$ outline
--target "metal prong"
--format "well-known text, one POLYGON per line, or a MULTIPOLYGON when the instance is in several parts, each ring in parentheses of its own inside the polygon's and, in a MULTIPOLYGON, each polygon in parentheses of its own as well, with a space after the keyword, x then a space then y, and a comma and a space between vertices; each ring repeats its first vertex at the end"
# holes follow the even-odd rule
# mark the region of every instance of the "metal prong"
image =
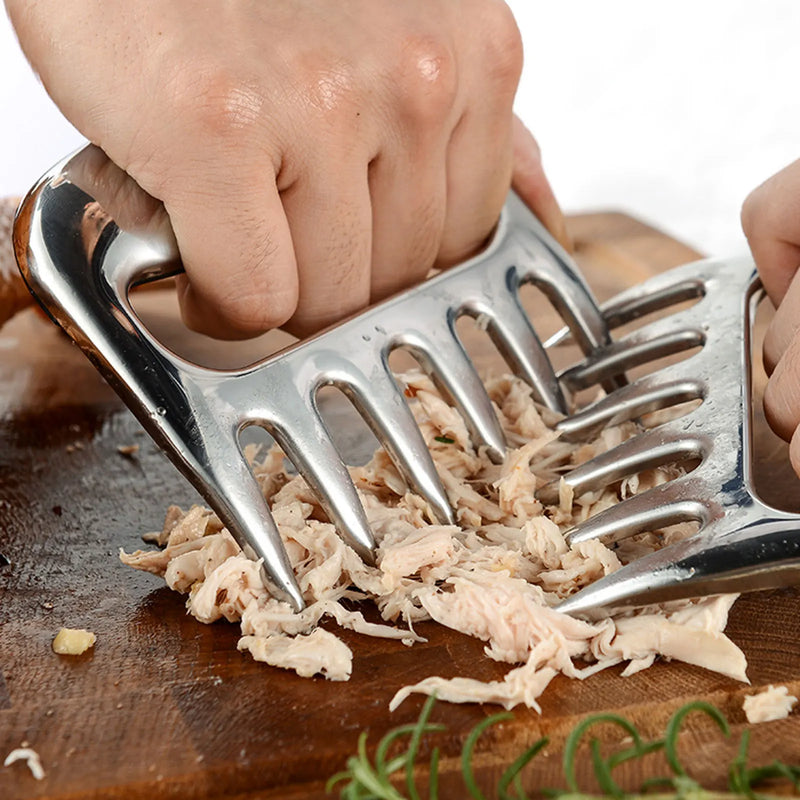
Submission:
POLYGON ((403 341, 428 372, 442 393, 451 400, 463 417, 474 439, 476 446, 486 446, 488 457, 497 463, 501 463, 505 455, 505 437, 492 405, 491 401, 479 376, 457 336, 450 326, 446 329, 438 326, 428 337, 422 338, 420 334, 404 337, 403 341))
POLYGON ((668 272, 657 276, 649 282, 647 291, 642 291, 639 286, 633 287, 619 295, 603 308, 604 317, 610 328, 614 329, 646 316, 669 308, 680 303, 701 298, 704 294, 705 284, 700 276, 682 277, 677 280, 673 274, 668 272))
POLYGON ((507 207, 509 216, 527 216, 526 225, 529 233, 521 237, 528 258, 517 264, 517 276, 520 283, 530 282, 540 288, 572 330, 574 337, 583 351, 587 353, 610 341, 607 327, 589 287, 572 258, 530 213, 519 198, 512 194, 507 207))
POLYGON ((571 614, 582 614, 595 609, 655 603, 695 596, 766 589, 800 583, 800 538, 798 534, 799 515, 772 513, 771 517, 763 517, 765 508, 756 503, 737 510, 733 515, 734 519, 718 519, 698 534, 668 548, 641 557, 632 563, 590 585, 562 602, 556 609, 571 614))
POLYGON ((572 391, 577 391, 601 383, 609 376, 664 357, 681 353, 705 343, 705 334, 701 330, 683 326, 675 319, 662 319, 651 325, 636 331, 629 336, 597 351, 582 363, 568 369, 559 376, 562 383, 572 391))
MULTIPOLYGON (((612 330, 648 315, 685 301, 702 298, 705 290, 705 284, 700 274, 688 277, 684 274, 677 277, 673 272, 666 272, 649 279, 644 286, 633 286, 600 306, 603 317, 608 327, 612 330)), ((543 345, 547 349, 570 342, 573 338, 569 327, 564 327, 548 338, 543 345)))
POLYGON ((257 482, 238 447, 233 446, 232 438, 222 437, 207 437, 206 441, 215 441, 214 448, 208 451, 205 492, 206 499, 214 508, 245 554, 253 560, 263 559, 262 572, 267 585, 278 589, 279 593, 287 597, 296 611, 301 611, 305 604, 278 530, 257 482))
POLYGON ((508 295, 502 299, 496 296, 493 300, 493 307, 484 312, 487 323, 487 331, 502 356, 518 376, 527 382, 531 387, 537 400, 549 408, 562 413, 567 413, 566 402, 556 374, 540 340, 525 313, 514 296, 508 295))
POLYGON ((686 583, 692 576, 691 567, 676 564, 672 559, 675 554, 664 556, 661 551, 641 557, 635 562, 604 577, 564 600, 556 606, 555 610, 572 615, 585 615, 589 612, 611 607, 621 607, 659 602, 692 592, 686 583))
POLYGON ((368 382, 356 381, 351 378, 349 385, 344 384, 340 387, 351 399, 386 450, 412 490, 423 497, 429 504, 436 518, 443 524, 455 524, 455 518, 444 488, 439 478, 432 458, 413 416, 395 379, 386 366, 383 374, 371 373, 368 382))
POLYGON ((298 398, 298 408, 288 409, 292 414, 291 419, 285 417, 271 427, 270 431, 320 500, 322 506, 332 522, 348 544, 368 563, 374 563, 375 541, 361 503, 346 466, 343 462, 320 416, 313 396, 309 394, 303 398, 298 398))
POLYGON ((704 391, 703 383, 698 378, 679 378, 672 369, 669 373, 660 372, 648 375, 603 397, 575 414, 561 420, 556 427, 561 432, 563 440, 570 441, 587 437, 609 425, 615 425, 635 419, 644 414, 702 398, 704 391))
POLYGON ((698 499, 685 479, 677 479, 629 498, 598 513, 568 531, 565 536, 567 543, 571 546, 594 539, 603 539, 608 542, 618 541, 631 536, 685 521, 698 521, 704 523, 710 518, 711 512, 706 504, 698 499))
MULTIPOLYGON (((711 447, 704 437, 691 437, 677 427, 667 424, 644 432, 598 455, 570 471, 562 478, 573 490, 576 496, 603 488, 615 481, 643 470, 691 459, 700 459, 711 447)), ((537 498, 544 503, 550 504, 558 502, 560 480, 554 480, 544 486, 536 492, 537 498)))

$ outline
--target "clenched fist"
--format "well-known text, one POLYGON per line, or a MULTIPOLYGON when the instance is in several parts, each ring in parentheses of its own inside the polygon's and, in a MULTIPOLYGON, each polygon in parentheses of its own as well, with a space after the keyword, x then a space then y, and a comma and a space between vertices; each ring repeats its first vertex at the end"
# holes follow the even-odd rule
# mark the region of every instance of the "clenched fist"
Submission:
POLYGON ((478 251, 494 227, 512 179, 517 190, 560 239, 564 223, 545 177, 535 142, 511 111, 522 63, 521 38, 508 7, 500 0, 228 0, 224 2, 133 0, 111 6, 97 0, 5 0, 24 50, 55 102, 73 124, 167 207, 187 272, 179 288, 184 319, 190 327, 225 339, 250 336, 280 325, 302 336, 424 277, 432 266, 448 266, 478 251))

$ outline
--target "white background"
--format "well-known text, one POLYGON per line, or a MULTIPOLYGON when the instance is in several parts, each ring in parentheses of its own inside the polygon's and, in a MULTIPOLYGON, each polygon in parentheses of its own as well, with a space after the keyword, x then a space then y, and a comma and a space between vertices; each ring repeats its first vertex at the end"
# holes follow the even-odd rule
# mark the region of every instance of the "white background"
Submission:
MULTIPOLYGON (((748 190, 800 154, 800 0, 671 0, 667 3, 637 0, 511 0, 526 44, 526 67, 518 98, 518 111, 539 139, 550 179, 566 211, 615 208, 635 214, 708 253, 724 256, 744 249, 737 213, 748 190)), ((0 13, 0 195, 22 193, 49 166, 83 141, 51 104, 27 67, 6 17, 0 13)))

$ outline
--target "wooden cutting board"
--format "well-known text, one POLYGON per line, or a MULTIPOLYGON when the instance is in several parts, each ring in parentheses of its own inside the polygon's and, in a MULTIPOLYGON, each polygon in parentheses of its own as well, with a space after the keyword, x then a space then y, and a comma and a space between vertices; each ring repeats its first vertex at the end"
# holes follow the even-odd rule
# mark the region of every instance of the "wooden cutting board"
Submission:
MULTIPOLYGON (((236 650, 237 626, 222 623, 206 626, 185 615, 182 598, 163 587, 160 579, 122 567, 117 558, 118 548, 136 549, 142 531, 160 529, 167 504, 189 505, 197 499, 77 350, 39 314, 24 311, 0 333, 0 591, 0 758, 25 741, 39 752, 47 778, 36 782, 21 762, 0 770, 0 798, 319 798, 325 781, 354 753, 359 732, 368 727, 372 744, 389 728, 415 720, 423 700, 413 697, 391 715, 386 706, 397 688, 432 674, 497 679, 508 669, 483 657, 481 643, 430 625, 418 626, 429 642, 413 646, 341 634, 356 653, 352 680, 348 684, 305 679, 261 665, 236 650), (98 635, 95 648, 81 657, 61 657, 51 652, 51 639, 61 626, 90 628, 98 635), (135 455, 125 457, 117 448, 138 444, 135 455)), ((690 719, 680 745, 686 764, 711 787, 725 786, 725 770, 744 724, 743 696, 772 682, 800 691, 800 598, 794 589, 743 597, 732 610, 729 633, 747 654, 751 687, 680 663, 663 663, 627 679, 615 668, 581 682, 556 677, 542 699, 542 715, 523 708, 481 740, 476 759, 481 780, 493 785, 501 768, 526 745, 546 733, 552 741, 532 772, 528 785, 562 786, 560 756, 565 734, 585 714, 609 709, 630 716, 649 736, 660 732, 671 712, 690 699, 704 698, 722 707, 734 725, 734 741, 726 742, 704 719, 690 719)), ((569 220, 579 259, 601 296, 697 256, 690 249, 646 225, 621 214, 587 214, 569 220)), ((440 705, 433 714, 450 731, 436 740, 443 752, 442 798, 463 798, 457 758, 467 730, 498 708, 440 705)), ((754 760, 764 764, 776 757, 800 763, 800 714, 755 728, 751 750, 754 760)), ((764 463, 760 473, 773 501, 789 508, 788 498, 799 498, 798 482, 784 466, 785 449, 760 425, 758 435, 764 463)), ((651 770, 665 771, 659 757, 618 770, 621 783, 634 789, 651 770)), ((162 326, 177 335, 165 312, 162 326)), ((582 757, 581 772, 590 773, 588 757, 582 757)))

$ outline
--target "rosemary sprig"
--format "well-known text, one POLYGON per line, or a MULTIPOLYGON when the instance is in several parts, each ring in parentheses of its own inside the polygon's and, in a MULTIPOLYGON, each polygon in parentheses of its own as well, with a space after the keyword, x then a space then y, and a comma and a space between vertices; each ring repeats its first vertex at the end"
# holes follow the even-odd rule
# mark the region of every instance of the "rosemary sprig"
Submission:
MULTIPOLYGON (((800 767, 776 761, 766 766, 748 767, 749 730, 743 731, 737 754, 729 768, 729 792, 709 792, 698 781, 689 775, 678 757, 677 746, 680 730, 687 716, 693 713, 703 713, 711 719, 725 736, 730 736, 729 724, 722 712, 710 703, 698 701, 686 704, 676 711, 666 726, 663 738, 646 741, 630 721, 616 714, 596 714, 585 718, 572 730, 565 743, 562 767, 567 789, 539 789, 540 793, 555 800, 597 800, 601 797, 619 800, 725 800, 764 800, 765 796, 756 793, 756 787, 765 781, 785 780, 795 789, 800 788, 800 767), (588 743, 594 775, 603 795, 585 794, 578 785, 576 774, 577 755, 582 742, 593 727, 610 724, 619 727, 630 737, 631 745, 604 757, 598 738, 590 737, 588 743), (642 757, 662 749, 672 775, 650 778, 642 787, 639 795, 625 793, 612 777, 613 770, 623 762, 642 757), (652 792, 657 786, 662 790, 657 794, 652 792)), ((357 754, 348 759, 346 769, 330 778, 326 787, 328 794, 338 787, 341 800, 421 800, 414 773, 421 742, 426 735, 446 730, 445 725, 429 723, 436 698, 429 697, 416 723, 398 727, 388 732, 376 746, 373 763, 367 751, 367 731, 359 736, 357 754), (407 748, 402 751, 402 741, 407 738, 407 748), (397 787, 404 783, 405 795, 397 787)), ((530 800, 523 787, 521 773, 549 743, 545 736, 531 745, 506 768, 493 792, 501 800, 530 800)), ((492 726, 514 717, 507 712, 490 716, 474 727, 467 737, 461 753, 461 772, 466 791, 473 800, 487 800, 478 784, 473 767, 473 756, 478 740, 492 726)), ((427 800, 439 800, 439 748, 433 747, 428 765, 427 800)))

